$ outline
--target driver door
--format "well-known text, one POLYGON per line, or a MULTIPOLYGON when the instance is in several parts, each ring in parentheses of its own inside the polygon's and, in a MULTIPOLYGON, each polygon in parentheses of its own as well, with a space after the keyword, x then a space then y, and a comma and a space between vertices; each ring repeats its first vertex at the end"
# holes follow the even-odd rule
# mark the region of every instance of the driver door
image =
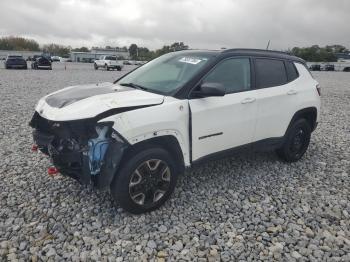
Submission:
POLYGON ((257 112, 256 91, 252 89, 251 62, 249 58, 238 58, 229 58, 218 63, 203 79, 201 83, 213 83, 221 85, 225 88, 225 96, 214 97, 194 98, 189 101, 192 117, 192 160, 194 161, 208 155, 236 147, 251 143, 253 138, 257 112))

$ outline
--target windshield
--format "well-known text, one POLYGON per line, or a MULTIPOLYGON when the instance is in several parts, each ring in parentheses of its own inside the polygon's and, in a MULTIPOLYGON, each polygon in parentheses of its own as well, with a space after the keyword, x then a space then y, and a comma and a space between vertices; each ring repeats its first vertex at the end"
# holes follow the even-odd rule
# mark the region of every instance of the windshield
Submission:
POLYGON ((174 53, 169 53, 151 61, 127 75, 118 81, 117 84, 124 85, 128 85, 134 87, 139 87, 145 90, 162 94, 168 95, 179 89, 187 82, 208 62, 210 58, 214 56, 214 53, 184 52, 172 52, 174 53))

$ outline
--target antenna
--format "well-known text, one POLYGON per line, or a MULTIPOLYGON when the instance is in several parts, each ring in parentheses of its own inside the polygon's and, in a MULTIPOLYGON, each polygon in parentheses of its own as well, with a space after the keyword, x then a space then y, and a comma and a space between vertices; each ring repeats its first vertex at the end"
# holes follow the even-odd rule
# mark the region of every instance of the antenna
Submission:
POLYGON ((270 45, 270 40, 269 40, 267 45, 266 50, 268 50, 270 45))

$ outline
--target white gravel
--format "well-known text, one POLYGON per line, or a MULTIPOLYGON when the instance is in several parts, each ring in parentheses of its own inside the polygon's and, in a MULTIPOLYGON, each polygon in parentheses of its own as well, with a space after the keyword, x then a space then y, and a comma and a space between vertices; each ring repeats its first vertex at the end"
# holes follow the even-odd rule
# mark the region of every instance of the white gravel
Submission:
POLYGON ((180 180, 173 196, 161 209, 149 214, 134 216, 113 207, 109 193, 97 191, 80 185, 71 179, 60 176, 52 178, 45 173, 50 162, 41 154, 32 153, 30 149, 32 143, 31 130, 28 126, 36 102, 43 95, 69 85, 109 81, 116 79, 121 72, 94 71, 91 64, 81 64, 67 63, 67 70, 60 64, 54 64, 52 71, 16 70, 7 70, 0 68, 0 254, 0 260, 43 261, 96 261, 186 260, 207 261, 259 260, 310 261, 350 261, 350 73, 322 72, 315 74, 322 87, 322 120, 317 130, 313 134, 309 150, 301 161, 293 164, 281 163, 273 153, 262 153, 238 155, 228 159, 212 162, 187 172, 180 180))

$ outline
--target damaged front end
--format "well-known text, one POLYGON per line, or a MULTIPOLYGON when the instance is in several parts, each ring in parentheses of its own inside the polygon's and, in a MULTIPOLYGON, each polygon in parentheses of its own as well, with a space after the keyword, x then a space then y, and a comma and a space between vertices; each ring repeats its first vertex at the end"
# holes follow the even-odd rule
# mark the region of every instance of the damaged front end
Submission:
POLYGON ((91 182, 98 188, 104 188, 110 185, 117 170, 124 151, 130 144, 112 128, 113 122, 99 122, 94 118, 80 120, 64 121, 51 121, 43 118, 36 111, 29 124, 33 129, 33 138, 39 150, 50 157, 53 164, 61 174, 72 177, 83 184, 90 184, 91 182))

